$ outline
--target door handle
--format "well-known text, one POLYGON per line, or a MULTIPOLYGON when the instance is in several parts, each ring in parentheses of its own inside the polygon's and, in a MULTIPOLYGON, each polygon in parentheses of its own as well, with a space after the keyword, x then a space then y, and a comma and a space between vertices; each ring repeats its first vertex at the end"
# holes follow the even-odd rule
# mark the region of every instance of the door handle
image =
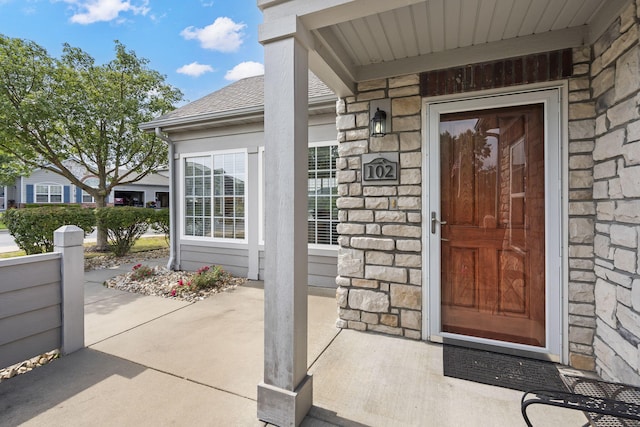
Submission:
POLYGON ((437 212, 433 211, 431 213, 431 233, 434 234, 436 233, 436 224, 445 225, 448 223, 445 221, 441 221, 437 219, 436 213, 437 212))

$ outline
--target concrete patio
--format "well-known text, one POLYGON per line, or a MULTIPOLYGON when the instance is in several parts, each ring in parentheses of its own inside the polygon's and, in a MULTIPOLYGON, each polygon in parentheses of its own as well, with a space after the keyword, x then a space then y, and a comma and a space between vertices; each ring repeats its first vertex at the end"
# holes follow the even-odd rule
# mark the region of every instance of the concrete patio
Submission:
MULTIPOLYGON (((263 358, 263 293, 261 282, 256 282, 193 304, 156 297, 141 296, 105 288, 101 283, 109 277, 130 270, 131 265, 86 273, 85 302, 85 337, 87 348, 0 384, 0 426, 58 426, 106 425, 113 426, 167 425, 192 426, 264 426, 256 417, 257 384, 262 380, 263 358)), ((444 377, 442 373, 442 349, 439 345, 335 328, 336 310, 334 291, 309 288, 309 366, 314 379, 314 405, 302 426, 524 426, 519 410, 520 392, 444 377)), ((530 411, 534 425, 580 426, 586 418, 573 411, 534 406, 530 411)))

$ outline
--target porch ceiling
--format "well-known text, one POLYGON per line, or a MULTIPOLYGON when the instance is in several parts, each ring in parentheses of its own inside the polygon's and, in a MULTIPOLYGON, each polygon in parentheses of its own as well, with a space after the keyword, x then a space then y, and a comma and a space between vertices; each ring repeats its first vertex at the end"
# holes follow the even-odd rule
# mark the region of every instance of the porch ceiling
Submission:
POLYGON ((265 16, 264 28, 293 14, 310 34, 310 68, 340 96, 352 93, 356 82, 360 81, 508 57, 589 44, 602 34, 629 0, 331 0, 257 0, 265 16))

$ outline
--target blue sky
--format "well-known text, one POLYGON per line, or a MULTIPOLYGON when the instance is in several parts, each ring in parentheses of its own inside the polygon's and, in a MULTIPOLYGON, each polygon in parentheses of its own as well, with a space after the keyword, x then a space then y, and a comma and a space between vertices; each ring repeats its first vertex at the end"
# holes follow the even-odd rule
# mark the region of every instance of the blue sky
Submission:
POLYGON ((263 72, 263 50, 257 39, 258 26, 263 20, 255 0, 0 0, 0 32, 6 36, 32 40, 46 49, 51 56, 59 57, 65 42, 82 49, 95 58, 97 63, 105 63, 114 58, 114 40, 118 40, 138 55, 149 60, 149 67, 167 76, 167 81, 182 91, 186 101, 194 101, 238 79, 263 72))

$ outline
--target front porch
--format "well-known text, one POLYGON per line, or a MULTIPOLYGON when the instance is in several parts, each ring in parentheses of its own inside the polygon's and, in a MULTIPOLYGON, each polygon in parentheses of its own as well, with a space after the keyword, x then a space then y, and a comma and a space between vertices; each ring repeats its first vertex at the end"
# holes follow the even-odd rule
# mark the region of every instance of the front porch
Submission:
MULTIPOLYGON (((0 410, 3 426, 72 425, 206 425, 265 426, 256 417, 256 384, 262 375, 263 290, 259 287, 241 287, 194 304, 122 292, 102 287, 99 272, 88 273, 85 291, 86 348, 33 371, 0 383, 0 410)), ((521 392, 444 377, 442 373, 442 347, 434 344, 335 328, 335 299, 324 291, 309 294, 309 354, 307 365, 314 379, 314 404, 302 425, 307 426, 460 426, 524 426, 520 413, 521 392)), ((538 425, 581 425, 585 419, 574 411, 533 407, 532 421, 538 425)))

